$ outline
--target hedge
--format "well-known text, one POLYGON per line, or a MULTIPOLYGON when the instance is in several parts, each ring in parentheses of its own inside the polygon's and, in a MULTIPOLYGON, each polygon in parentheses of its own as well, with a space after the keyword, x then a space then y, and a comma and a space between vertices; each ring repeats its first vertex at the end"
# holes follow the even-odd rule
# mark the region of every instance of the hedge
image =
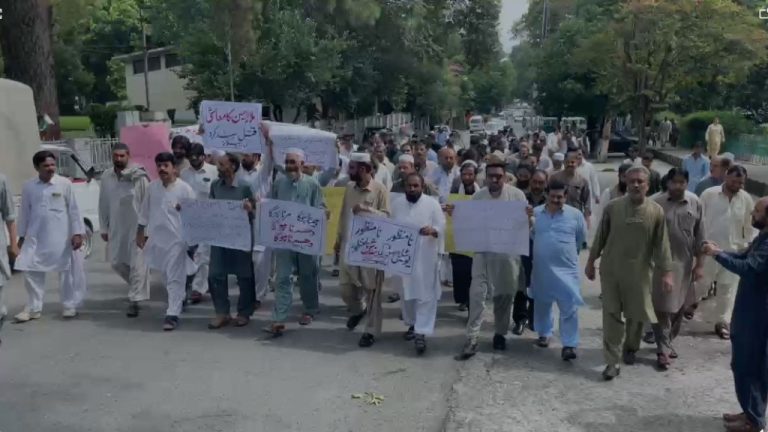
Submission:
POLYGON ((728 145, 729 137, 735 138, 740 135, 753 133, 757 130, 753 122, 740 114, 729 111, 700 111, 686 115, 679 124, 680 130, 680 146, 691 147, 695 141, 705 142, 705 135, 707 127, 711 124, 715 117, 718 117, 725 131, 725 135, 726 139, 725 144, 721 151, 728 151, 728 145))

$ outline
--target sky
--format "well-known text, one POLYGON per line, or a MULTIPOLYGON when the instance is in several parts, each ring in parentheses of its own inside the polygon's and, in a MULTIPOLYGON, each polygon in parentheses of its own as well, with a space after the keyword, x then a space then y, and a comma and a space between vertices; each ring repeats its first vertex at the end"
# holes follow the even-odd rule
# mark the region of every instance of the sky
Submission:
POLYGON ((499 37, 505 52, 509 52, 512 46, 513 46, 517 43, 512 40, 512 36, 510 30, 514 23, 521 18, 526 11, 528 6, 528 0, 502 0, 502 9, 500 17, 499 37))

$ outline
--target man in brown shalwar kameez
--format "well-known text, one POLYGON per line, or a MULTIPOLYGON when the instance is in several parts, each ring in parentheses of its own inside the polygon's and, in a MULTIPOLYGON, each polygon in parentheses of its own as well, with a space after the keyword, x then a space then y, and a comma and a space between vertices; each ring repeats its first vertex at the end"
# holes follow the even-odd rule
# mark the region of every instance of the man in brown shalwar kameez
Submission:
POLYGON ((590 217, 592 212, 591 203, 591 193, 588 179, 586 179, 577 172, 579 153, 578 149, 570 149, 566 156, 565 168, 561 171, 551 174, 551 179, 566 184, 566 204, 576 208, 583 213, 588 224, 590 224, 590 217))
POLYGON ((689 173, 682 168, 672 168, 667 175, 667 192, 661 194, 654 199, 664 210, 672 258, 673 281, 674 285, 671 291, 665 291, 661 278, 662 274, 658 271, 654 272, 652 299, 658 323, 653 325, 653 329, 657 346, 657 365, 660 370, 667 370, 671 364, 670 358, 677 358, 677 354, 671 343, 678 335, 686 308, 692 304, 695 299, 693 281, 701 277, 703 269, 703 256, 700 250, 704 239, 702 216, 702 205, 694 193, 687 191, 689 173))
POLYGON ((600 281, 602 289, 603 315, 603 336, 604 354, 607 364, 603 374, 604 380, 611 380, 619 375, 620 348, 624 363, 630 365, 635 363, 636 353, 639 349, 642 336, 644 322, 657 323, 651 296, 652 286, 652 272, 655 267, 662 275, 663 290, 671 291, 673 286, 672 261, 663 208, 646 197, 649 175, 648 170, 640 165, 629 169, 626 175, 627 195, 607 203, 591 249, 585 272, 588 279, 594 280, 596 275, 595 261, 602 256, 600 268, 600 281))

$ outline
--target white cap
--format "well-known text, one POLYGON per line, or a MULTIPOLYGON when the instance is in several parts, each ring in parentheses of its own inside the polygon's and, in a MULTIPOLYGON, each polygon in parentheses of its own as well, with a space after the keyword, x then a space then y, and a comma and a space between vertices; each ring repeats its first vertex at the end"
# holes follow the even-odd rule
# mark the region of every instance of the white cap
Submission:
POLYGON ((413 156, 409 154, 403 154, 398 158, 398 162, 407 162, 412 164, 415 162, 413 156))
POLYGON ((371 159, 370 154, 362 152, 355 152, 350 154, 350 161, 353 162, 357 162, 370 164, 371 163, 371 159))
POLYGON ((720 154, 719 157, 723 159, 727 159, 733 162, 734 160, 735 162, 735 157, 733 153, 727 152, 720 154))
POLYGON ((305 161, 305 153, 302 149, 293 147, 292 148, 288 148, 285 152, 286 155, 290 154, 294 155, 298 157, 300 161, 305 161))
POLYGON ((208 155, 211 155, 215 157, 220 157, 226 155, 226 152, 218 148, 210 149, 206 147, 204 153, 208 155))
POLYGON ((564 161, 564 159, 565 159, 563 154, 558 152, 553 155, 552 159, 556 161, 564 161))
POLYGON ((462 170, 465 166, 472 166, 477 169, 478 168, 478 164, 473 160, 467 160, 463 162, 462 162, 461 166, 462 170))

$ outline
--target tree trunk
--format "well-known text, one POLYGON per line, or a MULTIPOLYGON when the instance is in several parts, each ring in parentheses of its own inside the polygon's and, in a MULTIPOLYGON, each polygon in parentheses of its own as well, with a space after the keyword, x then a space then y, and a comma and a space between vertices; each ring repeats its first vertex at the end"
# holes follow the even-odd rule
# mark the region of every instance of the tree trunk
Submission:
POLYGON ((598 149, 598 161, 602 163, 606 162, 608 157, 609 144, 612 131, 612 123, 613 115, 610 111, 605 114, 603 121, 602 133, 598 149))
POLYGON ((4 59, 6 77, 27 84, 32 88, 38 117, 47 114, 55 123, 47 134, 47 138, 60 139, 59 111, 52 45, 52 7, 49 0, 0 0, 0 8, 3 16, 0 22, 0 45, 4 59))

